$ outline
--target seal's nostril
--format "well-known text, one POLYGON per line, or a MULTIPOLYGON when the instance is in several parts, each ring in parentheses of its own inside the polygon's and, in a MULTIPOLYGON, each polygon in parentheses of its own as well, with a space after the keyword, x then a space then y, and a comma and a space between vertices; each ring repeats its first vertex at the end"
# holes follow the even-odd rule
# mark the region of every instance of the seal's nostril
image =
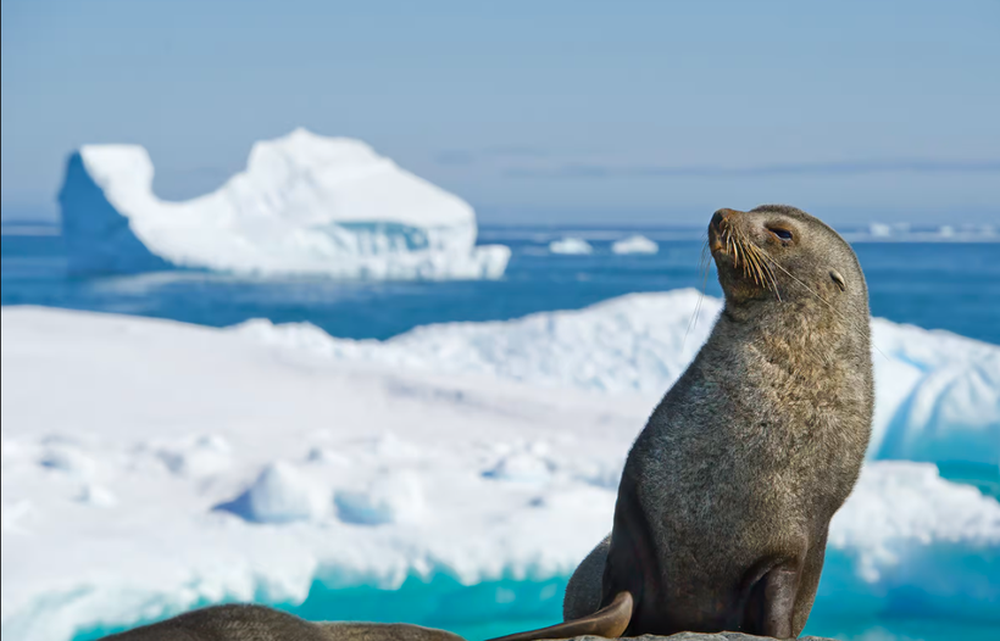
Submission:
POLYGON ((722 223, 728 220, 735 211, 727 208, 723 208, 716 211, 712 217, 711 224, 716 230, 720 230, 722 223))

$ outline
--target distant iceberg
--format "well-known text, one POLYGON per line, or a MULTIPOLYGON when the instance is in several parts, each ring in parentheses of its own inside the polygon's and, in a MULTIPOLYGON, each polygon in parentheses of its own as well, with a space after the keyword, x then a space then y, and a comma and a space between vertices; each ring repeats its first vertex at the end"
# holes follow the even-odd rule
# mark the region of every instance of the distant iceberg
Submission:
POLYGON ((612 252, 616 254, 653 254, 657 253, 659 248, 657 243, 641 235, 633 235, 633 236, 614 242, 611 247, 612 252))
POLYGON ((236 174, 216 191, 184 202, 165 202, 152 193, 153 165, 144 147, 133 145, 85 145, 71 155, 59 199, 72 272, 135 272, 179 267, 257 274, 313 274, 352 279, 463 279, 500 278, 511 253, 505 245, 475 246, 477 227, 473 209, 460 198, 402 169, 359 140, 323 137, 300 128, 283 137, 253 144, 246 171, 236 174))
POLYGON ((575 255, 583 255, 592 253, 593 249, 591 245, 585 240, 581 238, 569 237, 554 241, 549 244, 549 251, 554 254, 575 255))

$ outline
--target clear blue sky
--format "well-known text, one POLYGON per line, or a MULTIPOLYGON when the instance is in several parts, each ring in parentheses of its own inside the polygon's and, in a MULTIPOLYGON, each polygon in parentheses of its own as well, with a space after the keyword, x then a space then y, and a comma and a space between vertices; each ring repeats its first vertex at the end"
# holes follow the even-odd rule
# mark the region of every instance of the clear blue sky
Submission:
POLYGON ((56 214, 55 198, 67 154, 82 143, 128 142, 146 145, 156 166, 155 190, 165 198, 187 198, 214 188, 243 166, 253 140, 281 135, 300 125, 324 134, 359 137, 418 174, 468 199, 486 220, 700 222, 714 209, 778 201, 798 205, 837 223, 883 220, 991 222, 1000 219, 1000 1, 783 2, 391 1, 88 1, 3 0, 2 9, 2 202, 4 218, 56 214))

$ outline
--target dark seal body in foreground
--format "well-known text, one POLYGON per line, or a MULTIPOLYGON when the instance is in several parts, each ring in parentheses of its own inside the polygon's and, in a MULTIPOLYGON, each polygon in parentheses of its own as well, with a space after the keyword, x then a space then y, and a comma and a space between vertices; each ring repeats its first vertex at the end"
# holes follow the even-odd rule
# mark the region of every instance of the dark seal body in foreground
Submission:
POLYGON ((263 606, 244 604, 232 604, 197 609, 163 621, 106 637, 103 641, 464 641, 461 637, 445 631, 404 624, 390 624, 343 622, 313 623, 287 613, 263 606))
POLYGON ((623 593, 632 597, 624 635, 733 631, 783 638, 798 636, 807 622, 822 568, 829 523, 856 483, 869 438, 874 400, 867 291, 861 268, 850 246, 826 224, 796 208, 764 205, 749 212, 719 210, 709 226, 709 242, 725 295, 725 306, 704 347, 654 411, 628 455, 620 484, 611 535, 596 547, 570 579, 564 604, 565 624, 505 638, 532 639, 559 637, 561 628, 587 621, 603 634, 605 619, 613 619, 606 629, 619 633, 622 611, 611 607, 623 593))

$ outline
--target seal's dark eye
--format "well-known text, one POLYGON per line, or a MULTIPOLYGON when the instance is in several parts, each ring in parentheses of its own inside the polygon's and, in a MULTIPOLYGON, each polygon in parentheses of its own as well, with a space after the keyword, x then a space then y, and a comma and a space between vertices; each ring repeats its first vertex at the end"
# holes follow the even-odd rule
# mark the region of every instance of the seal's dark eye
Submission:
POLYGON ((769 227, 769 231, 780 239, 783 240, 792 240, 792 232, 788 230, 782 228, 776 227, 769 227))

